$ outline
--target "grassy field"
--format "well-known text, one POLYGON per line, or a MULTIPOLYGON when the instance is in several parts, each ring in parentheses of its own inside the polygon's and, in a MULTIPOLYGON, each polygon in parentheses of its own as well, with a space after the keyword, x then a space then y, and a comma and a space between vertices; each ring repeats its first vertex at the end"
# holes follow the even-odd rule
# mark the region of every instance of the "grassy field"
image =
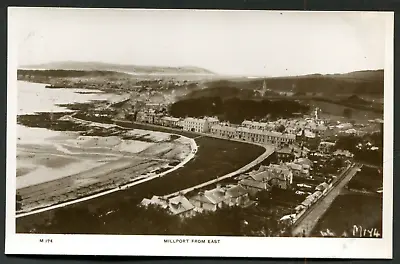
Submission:
MULTIPOLYGON (((344 109, 349 108, 349 107, 337 104, 332 103, 313 100, 310 100, 306 102, 309 103, 312 108, 317 107, 323 110, 321 114, 323 117, 326 116, 332 119, 336 119, 334 117, 339 120, 345 121, 345 118, 343 116, 344 109)), ((371 119, 379 118, 383 118, 383 115, 372 111, 356 109, 355 108, 351 108, 351 114, 352 112, 350 119, 352 120, 356 120, 359 122, 366 122, 371 119)))
POLYGON ((320 231, 325 231, 328 229, 332 231, 337 236, 341 236, 345 232, 350 236, 352 236, 353 226, 361 226, 366 229, 376 228, 381 235, 382 233, 382 196, 378 195, 368 195, 355 193, 357 194, 349 194, 341 195, 333 202, 331 206, 316 226, 313 232, 312 236, 321 236, 320 231))
POLYGON ((348 184, 348 188, 357 190, 364 191, 376 192, 377 189, 383 186, 383 174, 379 172, 379 170, 375 168, 364 166, 363 167, 348 184))
MULTIPOLYGON (((83 225, 90 226, 90 219, 84 219, 77 217, 67 223, 56 217, 58 210, 67 210, 69 209, 88 212, 98 216, 117 209, 120 202, 128 200, 133 206, 138 203, 144 198, 150 198, 154 195, 160 195, 167 194, 205 182, 233 171, 245 165, 253 160, 264 152, 264 148, 249 144, 205 137, 195 139, 199 147, 198 151, 194 159, 193 159, 183 167, 171 173, 164 177, 155 179, 133 187, 129 189, 117 192, 80 203, 68 206, 62 209, 57 209, 17 219, 16 227, 18 233, 22 233, 33 232, 35 227, 40 226, 40 231, 45 233, 50 231, 55 232, 58 230, 69 233, 73 233, 76 225, 83 225), (58 229, 57 225, 58 223, 64 223, 58 229)), ((112 233, 113 225, 107 228, 112 233)))

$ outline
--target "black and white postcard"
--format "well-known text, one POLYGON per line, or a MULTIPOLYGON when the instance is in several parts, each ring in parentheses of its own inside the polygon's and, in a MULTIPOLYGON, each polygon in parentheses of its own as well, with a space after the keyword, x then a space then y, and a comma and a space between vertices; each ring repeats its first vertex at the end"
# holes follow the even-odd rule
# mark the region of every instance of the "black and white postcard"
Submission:
POLYGON ((343 12, 114 9, 46 8, 12 7, 8 11, 7 161, 6 254, 129 255, 168 256, 346 258, 392 258, 393 102, 393 12, 343 12))

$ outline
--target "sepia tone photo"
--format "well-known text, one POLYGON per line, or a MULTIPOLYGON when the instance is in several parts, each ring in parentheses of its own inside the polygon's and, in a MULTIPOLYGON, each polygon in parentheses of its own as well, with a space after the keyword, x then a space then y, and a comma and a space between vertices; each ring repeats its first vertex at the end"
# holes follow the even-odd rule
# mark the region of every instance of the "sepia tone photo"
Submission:
POLYGON ((301 245, 306 237, 325 239, 334 238, 382 240, 384 231, 384 201, 383 197, 391 185, 392 176, 386 169, 384 135, 387 122, 394 122, 385 116, 387 66, 387 17, 384 13, 176 10, 71 9, 53 8, 15 8, 8 19, 14 19, 15 61, 11 82, 15 95, 14 134, 7 134, 14 140, 16 162, 12 172, 7 174, 8 189, 12 189, 12 211, 16 235, 38 235, 40 243, 55 243, 49 234, 161 236, 162 245, 203 244, 219 244, 230 237, 257 238, 299 238, 292 245, 301 245))

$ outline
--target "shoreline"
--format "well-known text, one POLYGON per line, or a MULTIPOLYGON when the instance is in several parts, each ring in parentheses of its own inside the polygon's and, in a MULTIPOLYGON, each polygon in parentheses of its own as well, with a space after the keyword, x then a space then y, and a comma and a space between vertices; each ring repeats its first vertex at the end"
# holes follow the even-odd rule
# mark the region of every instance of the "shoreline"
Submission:
MULTIPOLYGON (((168 133, 170 137, 175 136, 182 138, 189 142, 190 148, 189 154, 179 163, 171 168, 167 170, 162 169, 162 172, 149 177, 143 178, 147 173, 143 175, 138 176, 137 178, 133 179, 126 184, 120 186, 116 188, 99 190, 101 191, 91 195, 81 197, 77 199, 69 200, 54 204, 43 208, 35 209, 30 211, 20 212, 16 214, 17 218, 38 213, 66 206, 72 204, 77 203, 91 199, 111 193, 117 191, 125 189, 144 182, 151 180, 155 178, 164 176, 173 171, 183 166, 193 158, 194 158, 194 153, 198 146, 194 140, 190 138, 178 134, 168 133)), ((96 123, 96 122, 81 120, 85 123, 96 123)), ((124 130, 129 129, 121 126, 115 126, 124 130)), ((147 130, 150 132, 152 130, 147 130)))

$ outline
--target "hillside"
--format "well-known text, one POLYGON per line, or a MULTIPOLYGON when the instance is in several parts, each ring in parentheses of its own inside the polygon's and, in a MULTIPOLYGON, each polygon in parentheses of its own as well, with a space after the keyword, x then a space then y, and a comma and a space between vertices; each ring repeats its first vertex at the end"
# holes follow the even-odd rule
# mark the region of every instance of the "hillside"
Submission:
POLYGON ((34 69, 39 70, 63 70, 86 71, 107 71, 127 73, 137 75, 183 75, 187 74, 194 75, 214 75, 214 73, 206 69, 201 68, 192 66, 174 67, 152 66, 128 65, 112 64, 108 63, 96 62, 84 62, 67 61, 63 62, 52 62, 43 64, 33 65, 27 65, 19 67, 21 69, 32 70, 34 69))
POLYGON ((227 87, 242 89, 258 90, 262 88, 263 82, 265 80, 267 88, 272 91, 281 92, 306 93, 317 94, 321 93, 326 96, 339 95, 350 95, 354 94, 363 95, 372 95, 380 97, 383 96, 384 84, 384 74, 383 70, 377 70, 375 71, 360 71, 343 74, 327 74, 329 75, 316 74, 300 76, 275 77, 260 79, 250 79, 232 80, 212 81, 205 84, 208 88, 227 87))

